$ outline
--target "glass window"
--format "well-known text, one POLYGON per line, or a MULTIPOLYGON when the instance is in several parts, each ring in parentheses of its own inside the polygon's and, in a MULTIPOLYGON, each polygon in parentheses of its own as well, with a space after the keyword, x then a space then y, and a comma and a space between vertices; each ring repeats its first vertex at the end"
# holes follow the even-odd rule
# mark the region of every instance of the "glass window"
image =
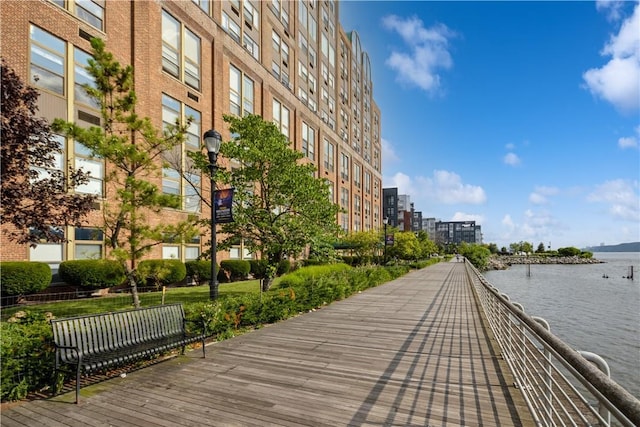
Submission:
POLYGON ((31 24, 30 29, 31 53, 30 82, 35 86, 49 90, 59 94, 64 95, 65 77, 65 67, 66 47, 64 41, 41 29, 31 24))
POLYGON ((202 9, 205 13, 210 14, 210 1, 208 0, 191 0, 195 3, 202 9))
POLYGON ((308 159, 309 158, 315 161, 315 133, 314 129, 309 126, 304 122, 302 122, 302 151, 308 159))
POLYGON ((200 38, 195 35, 194 33, 187 29, 185 29, 185 74, 184 78, 186 84, 198 90, 200 89, 200 63, 201 59, 200 46, 200 38))
POLYGON ((289 138, 289 109, 283 105, 279 101, 274 99, 273 102, 273 111, 274 121, 280 130, 282 134, 289 138))
POLYGON ((75 13, 79 18, 100 30, 104 30, 103 24, 104 20, 104 16, 105 0, 76 0, 75 3, 76 4, 75 13))
POLYGON ((334 169, 334 145, 331 143, 326 139, 324 139, 324 164, 325 168, 329 171, 333 171, 334 169))
POLYGON ((180 248, 179 246, 167 245, 163 245, 162 250, 162 259, 180 259, 180 248))
POLYGON ((185 249, 185 260, 189 261, 190 260, 197 260, 200 255, 200 248, 197 246, 186 246, 185 249))
POLYGON ((225 31, 238 43, 240 43, 240 28, 238 24, 234 21, 223 11, 222 18, 222 26, 225 31))
POLYGON ((74 89, 75 101, 84 104, 88 105, 94 108, 100 108, 98 101, 87 94, 85 87, 87 86, 95 88, 95 81, 86 69, 89 60, 92 56, 77 48, 74 48, 74 89))
POLYGON ((163 69, 170 74, 178 78, 180 77, 180 44, 181 26, 180 22, 164 11, 162 13, 162 49, 163 69))
POLYGON ((230 107, 231 113, 240 116, 241 112, 240 95, 242 91, 241 84, 241 73, 238 69, 233 66, 230 66, 230 107))

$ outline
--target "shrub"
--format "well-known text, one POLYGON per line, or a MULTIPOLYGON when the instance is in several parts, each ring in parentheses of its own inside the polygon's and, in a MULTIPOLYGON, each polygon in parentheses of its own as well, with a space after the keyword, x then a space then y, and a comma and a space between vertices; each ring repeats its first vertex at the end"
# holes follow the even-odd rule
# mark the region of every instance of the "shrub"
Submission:
POLYGON ((73 260, 61 262, 59 270, 59 274, 62 280, 68 284, 81 287, 89 290, 94 289, 104 288, 121 285, 126 279, 124 268, 121 263, 114 260, 73 260))
POLYGON ((1 337, 0 346, 0 356, 2 360, 1 381, 1 401, 17 400, 25 398, 29 392, 40 390, 53 383, 54 358, 51 327, 45 314, 22 311, 17 313, 8 321, 0 324, 1 337))
POLYGON ((573 247, 566 247, 562 248, 558 248, 558 254, 561 256, 571 257, 572 256, 577 256, 581 253, 580 249, 573 247))
POLYGON ((0 265, 0 288, 3 296, 10 296, 25 295, 38 292, 47 288, 51 282, 52 278, 51 268, 45 263, 39 262, 2 262, 0 265))
POLYGON ((303 267, 289 274, 282 276, 279 283, 279 287, 295 286, 325 275, 328 275, 348 270, 353 268, 343 263, 338 263, 336 264, 331 264, 312 266, 303 267))
POLYGON ((292 267, 291 262, 287 259, 283 259, 278 263, 277 270, 277 274, 278 276, 289 273, 291 271, 292 267))
MULTIPOLYGON (((186 275, 193 278, 196 283, 201 284, 210 281, 211 277, 211 260, 193 260, 185 262, 186 275)), ((216 264, 216 275, 218 271, 219 273, 219 268, 216 264)))
POLYGON ((243 260, 223 260, 220 264, 220 269, 226 272, 230 280, 232 281, 247 280, 251 267, 249 261, 243 260))
POLYGON ((186 275, 186 268, 184 263, 179 260, 173 259, 164 259, 162 260, 147 260, 141 261, 138 265, 138 276, 157 287, 164 285, 171 285, 179 282, 185 279, 186 275))
POLYGON ((255 279, 260 279, 265 278, 267 270, 268 264, 268 260, 257 260, 253 259, 249 261, 250 265, 250 272, 255 279))

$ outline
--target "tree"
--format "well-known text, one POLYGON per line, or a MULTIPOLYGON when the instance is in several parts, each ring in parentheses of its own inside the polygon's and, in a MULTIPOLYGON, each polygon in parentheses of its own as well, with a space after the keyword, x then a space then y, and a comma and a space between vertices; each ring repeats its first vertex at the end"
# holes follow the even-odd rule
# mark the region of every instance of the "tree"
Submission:
POLYGON ((438 248, 436 244, 431 240, 429 238, 428 234, 424 230, 420 230, 416 235, 419 245, 419 258, 429 258, 433 254, 438 252, 438 248))
POLYGON ((543 242, 540 242, 536 250, 536 253, 544 253, 545 251, 545 246, 543 242))
MULTIPOLYGON (((218 246, 223 249, 230 247, 232 243, 242 239, 249 250, 267 261, 269 273, 262 283, 263 290, 269 289, 280 261, 286 257, 297 258, 312 245, 336 237, 339 231, 336 221, 338 206, 330 201, 328 184, 324 180, 314 177, 316 169, 313 164, 301 162, 303 154, 292 149, 288 140, 273 123, 265 121, 258 115, 248 115, 242 118, 224 115, 224 120, 230 125, 229 129, 234 138, 222 144, 220 154, 235 164, 230 170, 218 169, 216 182, 234 188, 233 214, 234 222, 221 224, 220 230, 223 237, 218 246)), ((189 153, 204 173, 209 163, 202 153, 189 153)))
POLYGON ((88 174, 70 167, 64 167, 65 163, 58 160, 63 152, 62 148, 51 132, 50 126, 45 119, 36 117, 38 93, 36 89, 26 86, 2 58, 1 63, 1 133, 2 137, 0 174, 1 202, 0 212, 2 224, 11 226, 3 230, 11 241, 35 246, 43 240, 49 242, 63 242, 67 240, 59 228, 67 225, 80 226, 84 217, 92 208, 96 196, 77 194, 68 191, 88 181, 88 174))
POLYGON ((480 270, 486 270, 491 253, 489 249, 481 245, 473 244, 462 243, 459 248, 461 256, 462 255, 477 268, 480 270))
POLYGON ((353 253, 358 257, 362 259, 367 258, 372 258, 381 245, 381 238, 383 238, 379 231, 370 230, 368 231, 363 231, 353 232, 349 234, 342 239, 342 242, 350 246, 351 246, 353 253))
POLYGON ((95 86, 85 86, 86 93, 97 101, 101 108, 102 126, 86 128, 58 119, 54 121, 53 128, 87 147, 93 157, 102 158, 112 166, 111 172, 105 175, 107 191, 111 190, 107 201, 103 203, 105 242, 111 250, 110 255, 121 261, 125 269, 128 282, 131 286, 134 306, 139 307, 136 270, 138 261, 155 246, 160 244, 168 237, 175 239, 186 239, 196 233, 189 221, 171 224, 150 225, 148 214, 159 213, 162 208, 179 208, 181 200, 179 196, 165 194, 150 180, 158 177, 164 154, 183 143, 188 123, 181 126, 177 124, 169 126, 162 132, 156 129, 149 118, 141 118, 135 113, 136 97, 133 87, 133 67, 122 67, 105 48, 104 41, 95 38, 91 40, 94 58, 89 60, 88 71, 95 81, 95 86))
POLYGON ((394 241, 393 246, 387 248, 389 254, 400 259, 407 260, 414 260, 420 258, 420 245, 417 238, 413 232, 408 231, 404 232, 398 232, 394 234, 394 241))

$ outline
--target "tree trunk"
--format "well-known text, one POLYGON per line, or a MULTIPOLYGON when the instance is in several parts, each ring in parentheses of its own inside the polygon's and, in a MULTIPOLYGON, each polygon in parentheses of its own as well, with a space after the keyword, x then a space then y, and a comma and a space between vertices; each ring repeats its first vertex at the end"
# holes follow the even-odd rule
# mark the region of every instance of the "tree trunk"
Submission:
POLYGON ((269 276, 266 277, 261 279, 260 284, 261 282, 261 288, 262 292, 264 292, 268 291, 273 283, 274 279, 274 277, 269 275, 269 276))
POLYGON ((140 302, 138 293, 137 284, 135 273, 131 268, 129 268, 128 264, 124 260, 123 264, 125 268, 126 277, 131 289, 132 299, 133 304, 136 309, 140 308, 140 302))

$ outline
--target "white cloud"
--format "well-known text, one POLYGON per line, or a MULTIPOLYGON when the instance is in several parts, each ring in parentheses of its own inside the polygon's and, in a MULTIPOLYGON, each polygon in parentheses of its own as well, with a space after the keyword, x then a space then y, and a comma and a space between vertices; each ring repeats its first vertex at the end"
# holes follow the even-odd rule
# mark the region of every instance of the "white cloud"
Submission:
POLYGON ((556 195, 559 193, 559 189, 555 187, 538 186, 529 196, 529 201, 534 204, 538 205, 547 204, 548 202, 548 197, 556 195))
POLYGON ((596 0, 596 7, 598 11, 602 11, 607 13, 607 16, 610 21, 618 21, 621 17, 621 10, 624 2, 620 0, 596 0))
MULTIPOLYGON (((484 203, 486 200, 486 194, 482 187, 463 183, 461 177, 455 173, 442 170, 435 170, 432 177, 425 177, 419 176, 414 179, 405 174, 400 172, 396 173, 393 177, 385 179, 384 188, 397 187, 399 194, 408 194, 415 200, 420 200, 428 204, 434 203, 447 204, 471 204, 475 205, 484 203)), ((421 208, 426 209, 427 205, 421 208)))
POLYGON ((404 19, 395 15, 390 15, 383 18, 382 23, 387 30, 397 32, 403 39, 410 51, 406 52, 396 51, 392 52, 386 62, 388 66, 397 72, 397 81, 415 85, 427 92, 434 93, 440 88, 441 77, 437 70, 444 69, 450 69, 454 63, 448 49, 449 38, 455 37, 456 34, 443 24, 438 24, 426 29, 423 22, 416 16, 404 19))
POLYGON ((611 57, 608 63, 599 68, 591 68, 583 74, 583 78, 592 94, 606 100, 622 111, 630 111, 640 108, 640 4, 635 6, 633 14, 623 22, 617 35, 612 35, 601 52, 602 55, 611 57))
POLYGON ((461 212, 456 212, 449 221, 475 221, 477 225, 482 225, 484 222, 484 216, 477 214, 469 214, 461 212))
POLYGON ((518 155, 512 152, 506 154, 503 158, 503 162, 508 165, 512 166, 516 166, 520 164, 521 160, 518 155))
POLYGON ((638 148, 639 146, 640 132, 640 126, 637 126, 635 129, 637 136, 621 137, 618 141, 618 145, 621 149, 634 148, 638 148))
POLYGON ((381 141, 382 151, 383 167, 391 163, 395 163, 395 162, 399 161, 399 157, 398 157, 392 144, 386 139, 382 138, 381 141))
POLYGON ((515 148, 515 144, 511 143, 507 143, 509 144, 506 144, 505 148, 509 151, 513 151, 515 148))
POLYGON ((639 186, 637 181, 632 183, 626 180, 618 179, 605 182, 597 186, 587 197, 588 202, 604 203, 609 205, 609 211, 610 215, 616 218, 632 221, 640 221, 640 201, 639 186))

